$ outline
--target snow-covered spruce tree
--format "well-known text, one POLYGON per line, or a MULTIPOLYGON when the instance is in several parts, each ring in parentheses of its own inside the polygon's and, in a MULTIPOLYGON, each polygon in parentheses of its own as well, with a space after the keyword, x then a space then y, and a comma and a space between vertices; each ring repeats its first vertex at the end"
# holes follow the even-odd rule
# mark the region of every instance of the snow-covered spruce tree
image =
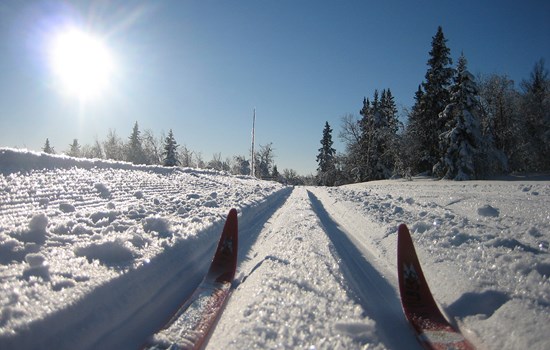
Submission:
POLYGON ((422 158, 422 149, 421 140, 422 130, 420 129, 421 125, 418 121, 420 120, 420 116, 424 113, 423 98, 424 93, 420 84, 416 93, 415 94, 415 103, 408 114, 408 122, 400 139, 400 144, 399 149, 400 155, 399 166, 399 170, 402 176, 409 177, 413 174, 421 172, 419 160, 422 158))
POLYGON ((521 85, 523 90, 521 110, 524 115, 528 136, 526 138, 529 154, 526 170, 539 172, 550 170, 550 83, 549 74, 544 65, 544 60, 540 59, 535 65, 528 81, 523 81, 521 85))
POLYGON ((425 76, 425 82, 422 83, 422 89, 421 106, 419 106, 418 111, 408 122, 415 131, 414 136, 418 138, 418 142, 420 147, 420 152, 417 167, 418 171, 422 172, 426 171, 430 172, 440 156, 438 144, 439 136, 443 130, 443 126, 439 121, 439 115, 445 108, 449 102, 450 95, 448 89, 451 83, 454 72, 450 55, 450 50, 446 45, 447 39, 445 39, 441 26, 439 26, 436 34, 432 39, 432 48, 429 53, 430 57, 428 61, 428 69, 425 76))
POLYGON ((134 125, 132 133, 129 137, 129 141, 125 148, 126 154, 126 161, 136 164, 147 164, 142 146, 142 141, 137 120, 134 125))
POLYGON ((55 154, 55 152, 54 148, 50 146, 50 143, 48 137, 45 142, 45 144, 43 148, 42 149, 44 153, 51 154, 55 154))
POLYGON ((440 135, 440 148, 442 156, 439 161, 434 167, 433 172, 438 176, 446 179, 463 180, 477 179, 479 173, 478 169, 482 148, 482 141, 480 125, 481 106, 479 100, 479 93, 473 76, 467 69, 467 62, 463 54, 459 59, 454 83, 450 89, 451 93, 450 102, 438 118, 446 130, 440 135))
POLYGON ((321 142, 320 140, 321 146, 318 151, 317 160, 318 165, 317 172, 317 184, 324 186, 330 186, 334 185, 336 178, 336 173, 335 160, 336 150, 332 148, 333 144, 332 137, 332 130, 327 120, 324 127, 321 142))
POLYGON ((75 157, 80 157, 81 155, 81 147, 77 139, 74 139, 72 144, 69 145, 70 147, 69 151, 67 153, 68 156, 75 157))
MULTIPOLYGON (((364 97, 363 104, 363 108, 360 110, 361 120, 359 121, 361 133, 358 150, 358 162, 356 171, 357 173, 357 178, 359 182, 369 181, 375 179, 375 166, 378 162, 375 142, 374 138, 375 130, 375 112, 373 106, 377 105, 377 102, 371 105, 370 100, 364 97)), ((375 91, 375 97, 377 100, 377 91, 375 91)))
POLYGON ((177 158, 177 149, 178 145, 174 137, 172 129, 170 129, 168 135, 165 140, 164 144, 163 161, 164 166, 176 166, 180 163, 177 158))
POLYGON ((397 109, 390 90, 383 90, 380 98, 377 90, 375 90, 372 104, 368 99, 364 99, 363 108, 360 113, 363 117, 360 122, 361 131, 360 148, 360 181, 366 181, 390 178, 393 174, 395 166, 397 141, 396 134, 398 128, 397 109))
POLYGON ((382 159, 383 165, 386 170, 385 178, 391 177, 395 172, 395 164, 399 158, 397 132, 399 128, 398 111, 390 89, 382 91, 380 107, 381 112, 384 123, 381 132, 383 139, 383 148, 382 159))
POLYGON ((282 175, 279 173, 277 165, 274 165, 272 171, 272 176, 273 180, 277 181, 278 182, 282 182, 282 175))

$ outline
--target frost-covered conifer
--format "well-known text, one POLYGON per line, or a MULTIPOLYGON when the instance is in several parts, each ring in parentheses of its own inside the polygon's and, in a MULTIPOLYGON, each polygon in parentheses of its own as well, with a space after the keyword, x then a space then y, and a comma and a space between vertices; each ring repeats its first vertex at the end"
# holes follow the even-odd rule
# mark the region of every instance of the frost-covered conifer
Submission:
POLYGON ((81 155, 81 147, 77 139, 74 139, 72 144, 68 145, 70 146, 70 148, 67 154, 67 155, 73 157, 80 157, 81 155))
POLYGON ((366 181, 390 178, 394 171, 395 166, 396 144, 396 133, 398 129, 397 109, 392 95, 389 89, 384 89, 381 95, 375 90, 372 104, 368 99, 364 99, 363 108, 360 113, 363 117, 360 122, 361 136, 359 143, 360 161, 359 167, 360 173, 360 181, 366 181))
POLYGON ((526 163, 527 170, 540 172, 550 170, 550 83, 549 74, 544 65, 544 60, 540 59, 535 65, 528 81, 522 81, 522 86, 524 93, 522 97, 522 110, 526 124, 527 136, 525 139, 527 148, 529 152, 529 157, 526 163))
POLYGON ((163 156, 164 156, 163 162, 164 166, 176 166, 180 163, 177 158, 177 149, 178 145, 174 137, 172 129, 171 128, 165 140, 163 156))
POLYGON ((437 33, 432 39, 432 47, 428 64, 429 68, 426 73, 425 80, 422 84, 422 92, 420 102, 417 107, 414 117, 409 120, 410 125, 415 131, 414 135, 417 139, 420 152, 416 167, 418 171, 431 171, 432 167, 440 156, 438 146, 438 142, 439 136, 443 129, 439 121, 439 115, 445 108, 449 101, 449 87, 452 82, 453 73, 452 62, 450 55, 450 50, 446 45, 447 39, 445 38, 441 27, 438 27, 437 33))
POLYGON ((463 54, 459 59, 457 71, 451 91, 450 102, 439 116, 440 123, 444 125, 445 131, 440 134, 440 148, 442 156, 433 169, 435 174, 446 179, 463 180, 469 180, 477 178, 479 174, 479 161, 481 153, 482 141, 480 126, 481 107, 479 101, 479 93, 473 76, 467 69, 467 62, 463 54))
POLYGON ((137 121, 136 121, 133 128, 132 134, 130 135, 128 144, 126 146, 126 160, 135 164, 146 164, 146 158, 143 149, 142 144, 142 140, 137 121))
POLYGON ((319 148, 319 153, 317 156, 318 167, 317 172, 317 178, 318 184, 325 186, 333 186, 336 180, 336 171, 335 162, 336 150, 332 148, 333 144, 332 137, 332 129, 327 121, 323 130, 323 136, 321 142, 321 148, 319 148))
POLYGON ((55 154, 54 148, 50 146, 50 143, 48 137, 45 142, 45 144, 43 148, 42 149, 44 153, 53 154, 55 154))

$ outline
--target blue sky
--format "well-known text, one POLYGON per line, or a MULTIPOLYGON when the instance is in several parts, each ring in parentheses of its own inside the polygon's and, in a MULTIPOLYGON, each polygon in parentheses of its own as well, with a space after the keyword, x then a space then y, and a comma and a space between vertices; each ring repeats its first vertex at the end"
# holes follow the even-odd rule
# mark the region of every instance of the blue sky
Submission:
POLYGON ((225 157, 249 154, 253 107, 257 110, 256 144, 273 143, 279 171, 289 167, 304 175, 316 171, 316 158, 325 121, 332 126, 336 150, 344 150, 337 137, 342 115, 349 113, 358 114, 364 96, 371 97, 375 89, 390 88, 400 108, 411 108, 415 91, 424 78, 432 37, 442 25, 454 62, 463 51, 473 74, 506 74, 518 83, 528 78, 536 61, 543 57, 550 68, 550 2, 546 1, 318 1, 295 0, 199 1, 174 0, 158 1, 29 1, 1 0, 0 10, 0 146, 23 147, 39 150, 47 137, 58 152, 65 150, 75 137, 82 144, 104 139, 110 128, 126 140, 136 120, 141 130, 150 129, 157 135, 172 128, 178 142, 197 152, 208 162, 216 152, 225 157), (68 20, 102 38, 112 53, 117 64, 107 90, 93 101, 82 102, 61 92, 55 86, 46 56, 48 37, 57 26, 68 20))

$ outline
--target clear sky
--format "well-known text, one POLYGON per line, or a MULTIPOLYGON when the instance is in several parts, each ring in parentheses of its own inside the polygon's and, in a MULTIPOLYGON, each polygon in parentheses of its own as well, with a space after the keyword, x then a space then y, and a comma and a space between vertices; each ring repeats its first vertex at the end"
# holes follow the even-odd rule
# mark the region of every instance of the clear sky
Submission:
POLYGON ((47 137, 57 152, 67 150, 75 137, 83 144, 105 139, 109 129, 114 129, 120 137, 127 139, 136 120, 141 130, 150 129, 158 136, 172 128, 178 142, 197 152, 208 162, 216 152, 225 157, 249 154, 253 108, 257 109, 256 144, 273 143, 278 169, 291 168, 303 175, 316 172, 316 158, 325 121, 332 126, 336 150, 344 150, 338 138, 341 116, 348 113, 358 114, 364 96, 371 97, 375 89, 390 88, 400 108, 410 108, 417 88, 424 78, 432 38, 441 24, 454 60, 464 51, 472 74, 506 74, 518 83, 528 78, 536 61, 543 57, 550 68, 550 1, 469 1, 410 1, 235 0, 95 1, 31 1, 1 0, 0 5, 0 146, 19 147, 40 150, 47 137), (92 99, 83 101, 61 88, 50 61, 52 37, 69 23, 99 38, 112 57, 112 68, 103 89, 92 99))

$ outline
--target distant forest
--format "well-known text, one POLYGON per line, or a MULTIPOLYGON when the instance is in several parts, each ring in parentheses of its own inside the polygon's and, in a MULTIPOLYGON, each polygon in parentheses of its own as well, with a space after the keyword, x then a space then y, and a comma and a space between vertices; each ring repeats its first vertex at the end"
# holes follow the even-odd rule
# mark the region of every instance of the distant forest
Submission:
POLYGON ((390 89, 375 90, 372 99, 365 97, 359 118, 351 114, 342 117, 339 136, 346 146, 345 152, 339 155, 332 147, 332 128, 326 122, 317 158, 318 166, 315 183, 328 186, 398 177, 407 178, 420 174, 442 179, 463 180, 484 179, 492 176, 520 172, 542 173, 550 171, 550 79, 542 59, 535 63, 529 79, 522 81, 518 89, 513 81, 505 75, 490 75, 475 77, 468 71, 466 56, 462 54, 454 67, 442 28, 440 26, 432 40, 425 80, 421 82, 415 95, 415 104, 406 114, 407 123, 400 123, 395 102, 390 89))
MULTIPOLYGON (((171 128, 167 136, 163 133, 157 138, 151 130, 141 131, 136 120, 130 135, 126 140, 118 136, 115 130, 110 130, 103 142, 96 139, 93 145, 81 145, 76 138, 62 153, 71 157, 107 159, 130 162, 136 164, 191 167, 196 168, 207 168, 231 173, 235 175, 251 175, 251 162, 249 157, 239 155, 222 159, 221 153, 214 154, 211 160, 205 161, 200 152, 192 151, 184 145, 179 145, 171 128)), ((293 184, 301 184, 309 178, 299 177, 295 170, 284 169, 280 174, 274 162, 274 150, 272 142, 265 145, 260 145, 255 152, 255 176, 259 178, 278 181, 293 184)), ((50 145, 50 140, 47 138, 42 149, 45 153, 55 154, 56 150, 50 145)), ((314 178, 312 174, 308 180, 311 184, 314 178)))
MULTIPOLYGON (((372 97, 364 98, 359 115, 347 114, 342 117, 338 136, 346 146, 344 152, 338 154, 333 147, 333 129, 326 121, 317 158, 318 167, 316 174, 301 177, 292 169, 278 170, 275 164, 273 144, 260 145, 255 154, 254 176, 293 185, 318 185, 329 186, 399 177, 408 178, 420 174, 437 178, 457 180, 483 179, 502 174, 550 172, 550 78, 543 59, 535 63, 529 78, 517 85, 508 76, 494 74, 475 77, 469 72, 466 56, 462 54, 454 67, 443 31, 440 26, 432 40, 426 75, 415 95, 415 103, 410 110, 404 111, 406 123, 400 122, 399 113, 391 89, 374 90, 372 97)), ((178 144, 173 132, 156 137, 151 130, 140 131, 136 121, 129 137, 124 139, 111 129, 103 142, 96 139, 94 145, 80 145, 76 138, 63 153, 75 157, 112 159, 140 164, 210 168, 238 175, 251 175, 251 156, 240 155, 222 159, 221 153, 214 154, 211 160, 205 161, 200 153, 178 144)), ((56 153, 47 138, 42 151, 49 153, 56 153)))

